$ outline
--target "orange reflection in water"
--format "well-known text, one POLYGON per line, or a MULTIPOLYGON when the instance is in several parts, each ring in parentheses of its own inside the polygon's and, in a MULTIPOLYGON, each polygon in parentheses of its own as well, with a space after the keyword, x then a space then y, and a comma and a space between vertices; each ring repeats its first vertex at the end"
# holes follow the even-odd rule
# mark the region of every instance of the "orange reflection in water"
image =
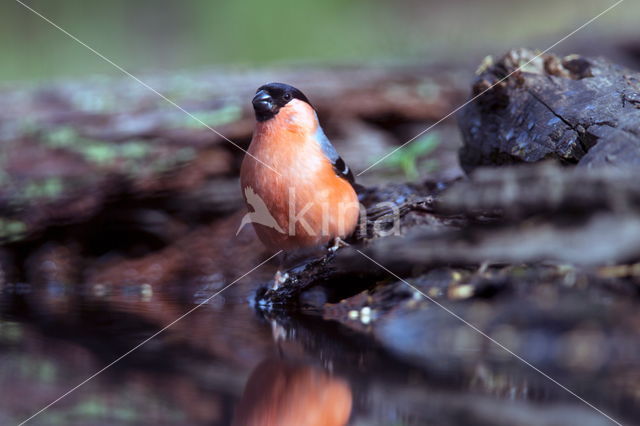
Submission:
POLYGON ((333 426, 346 425, 350 416, 352 405, 352 394, 349 385, 343 380, 332 376, 320 368, 273 359, 267 359, 257 366, 248 381, 235 415, 234 426, 333 426))

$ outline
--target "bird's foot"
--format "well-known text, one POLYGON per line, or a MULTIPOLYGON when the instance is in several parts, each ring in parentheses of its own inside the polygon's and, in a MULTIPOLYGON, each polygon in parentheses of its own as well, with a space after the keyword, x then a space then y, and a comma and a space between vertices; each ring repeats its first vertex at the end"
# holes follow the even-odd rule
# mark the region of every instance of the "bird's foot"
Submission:
POLYGON ((284 285, 289 277, 289 274, 286 272, 282 272, 279 270, 275 273, 274 280, 274 284, 272 288, 273 291, 277 290, 283 285, 284 285))
POLYGON ((329 246, 328 250, 333 253, 334 253, 340 248, 349 246, 350 245, 339 237, 335 237, 337 238, 334 238, 333 243, 329 246))

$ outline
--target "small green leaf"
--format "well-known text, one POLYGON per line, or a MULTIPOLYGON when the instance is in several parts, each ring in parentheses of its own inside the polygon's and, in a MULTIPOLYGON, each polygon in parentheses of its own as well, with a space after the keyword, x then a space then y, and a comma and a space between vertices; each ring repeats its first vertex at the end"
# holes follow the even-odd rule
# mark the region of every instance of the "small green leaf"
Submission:
POLYGON ((428 166, 430 170, 434 168, 434 160, 430 161, 424 161, 424 157, 433 152, 440 144, 439 136, 435 133, 431 133, 416 140, 410 143, 387 158, 381 164, 392 170, 401 170, 408 180, 414 180, 420 177, 420 169, 425 170, 424 166, 428 166))

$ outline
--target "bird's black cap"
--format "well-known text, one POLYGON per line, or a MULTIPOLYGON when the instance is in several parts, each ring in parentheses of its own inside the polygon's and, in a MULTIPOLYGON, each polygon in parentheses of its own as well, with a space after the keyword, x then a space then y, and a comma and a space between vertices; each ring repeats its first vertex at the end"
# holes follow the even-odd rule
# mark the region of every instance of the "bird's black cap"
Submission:
POLYGON ((305 102, 311 106, 311 104, 305 95, 298 89, 289 85, 281 83, 270 83, 259 87, 252 102, 257 121, 266 121, 273 117, 278 113, 280 109, 293 99, 298 99, 305 102))

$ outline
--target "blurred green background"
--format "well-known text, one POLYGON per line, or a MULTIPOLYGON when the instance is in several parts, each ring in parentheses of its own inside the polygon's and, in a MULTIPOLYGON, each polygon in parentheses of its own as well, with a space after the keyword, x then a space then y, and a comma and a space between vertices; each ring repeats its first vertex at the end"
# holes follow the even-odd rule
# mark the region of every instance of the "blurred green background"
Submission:
MULTIPOLYGON (((613 4, 614 0, 475 1, 471 0, 427 1, 339 0, 310 1, 122 0, 100 1, 74 0, 23 0, 28 4, 83 41, 132 72, 184 69, 208 65, 228 64, 246 66, 290 62, 349 63, 367 61, 413 62, 454 57, 471 53, 500 53, 508 47, 523 45, 544 48, 613 4)), ((44 80, 65 76, 70 77, 95 73, 118 74, 116 70, 13 0, 3 0, 0 13, 0 47, 2 54, 0 81, 27 80, 44 80)), ((590 26, 584 33, 592 34, 632 32, 636 28, 640 14, 640 1, 627 0, 610 13, 590 26)))

